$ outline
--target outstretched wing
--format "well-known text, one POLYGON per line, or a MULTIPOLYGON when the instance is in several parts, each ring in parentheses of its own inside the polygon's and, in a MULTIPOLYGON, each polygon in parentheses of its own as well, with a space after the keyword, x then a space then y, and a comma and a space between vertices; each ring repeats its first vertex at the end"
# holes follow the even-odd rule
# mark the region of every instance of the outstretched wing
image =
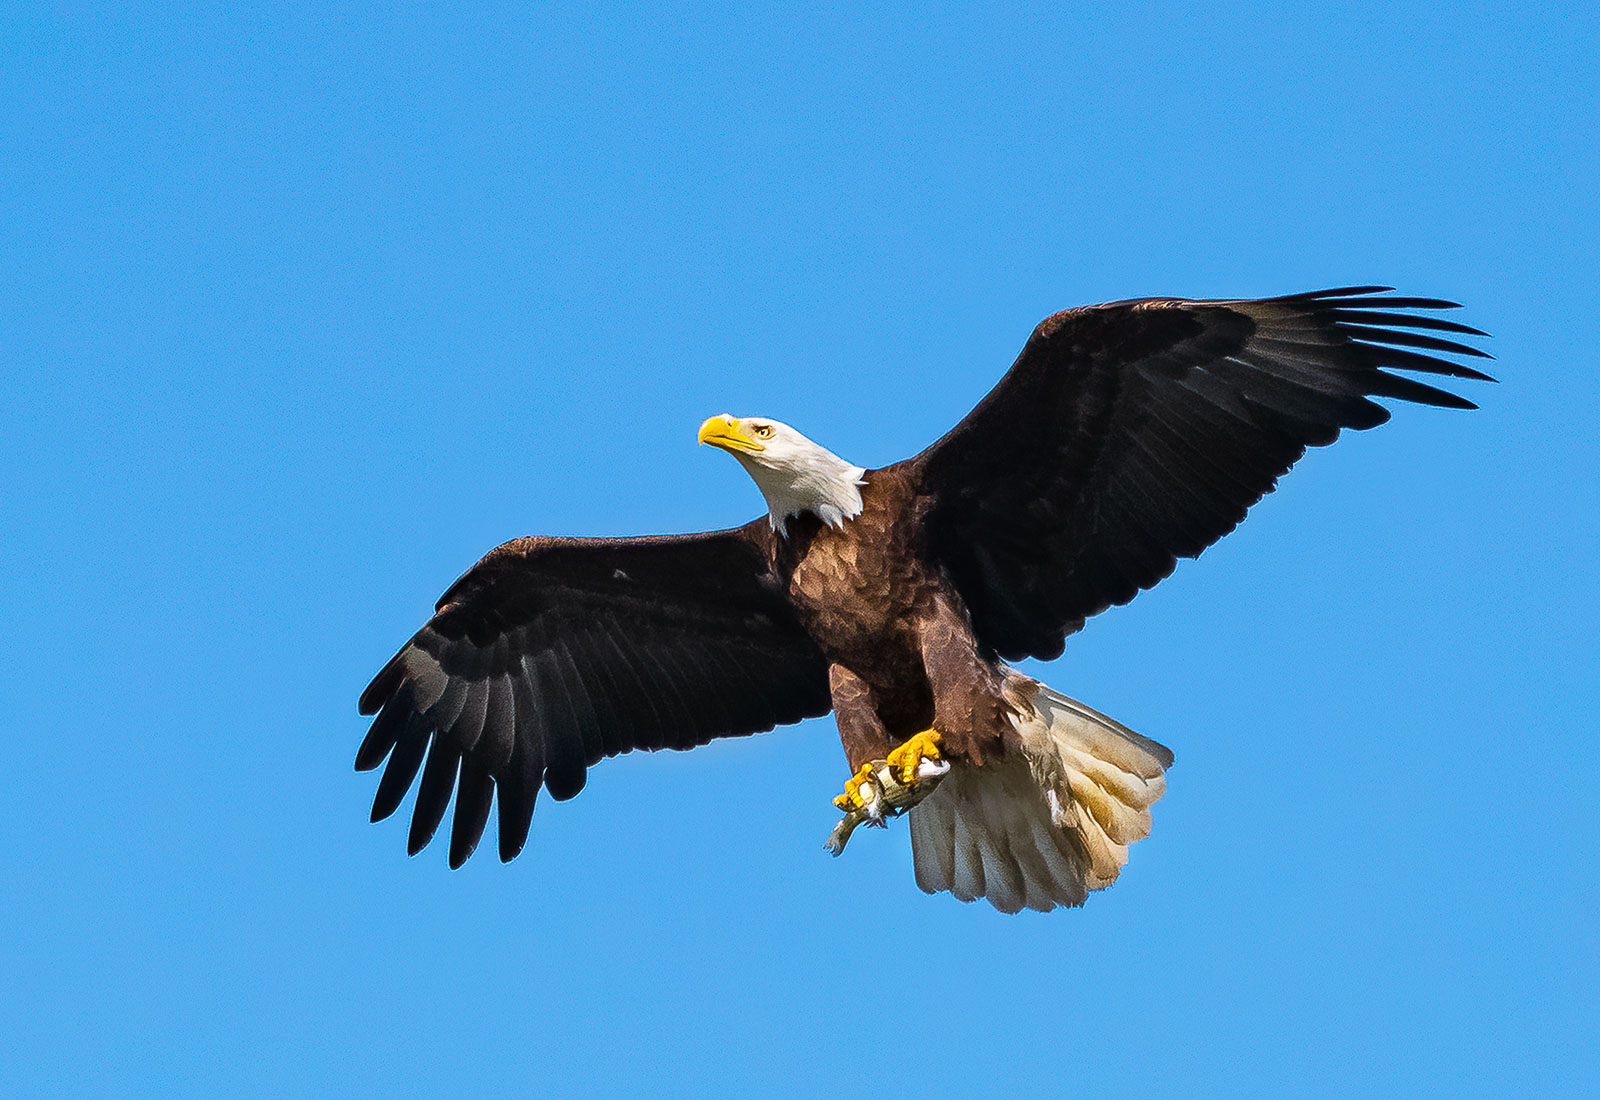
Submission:
POLYGON ((1484 357, 1476 348, 1412 329, 1481 336, 1477 329, 1415 311, 1456 308, 1450 301, 1382 296, 1390 287, 1351 287, 1262 300, 1215 301, 1139 300, 1066 311, 1041 322, 1008 374, 957 427, 909 463, 924 488, 929 551, 943 563, 967 602, 979 643, 1009 659, 1055 657, 1088 616, 1131 599, 1234 528, 1309 446, 1330 444, 1343 428, 1368 429, 1389 419, 1374 395, 1452 408, 1475 408, 1470 401, 1382 368, 1487 380, 1489 376, 1427 352, 1484 357))
POLYGON ((356 757, 357 770, 370 770, 389 758, 371 811, 374 822, 392 814, 422 769, 408 843, 413 855, 432 840, 455 790, 457 800, 448 858, 457 867, 472 853, 484 831, 495 790, 499 793, 499 857, 508 861, 522 851, 541 785, 558 801, 580 792, 590 764, 633 749, 692 748, 717 737, 746 735, 830 711, 826 661, 798 622, 769 569, 763 541, 772 537, 763 519, 743 528, 706 534, 630 539, 524 538, 494 549, 445 593, 432 620, 389 662, 360 697, 360 713, 377 715, 356 757))

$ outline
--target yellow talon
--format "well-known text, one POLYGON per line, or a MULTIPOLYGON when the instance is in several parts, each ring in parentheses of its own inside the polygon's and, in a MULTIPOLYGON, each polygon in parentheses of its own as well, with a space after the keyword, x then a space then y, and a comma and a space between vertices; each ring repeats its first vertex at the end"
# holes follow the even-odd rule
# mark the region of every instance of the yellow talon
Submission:
POLYGON ((861 787, 868 782, 875 782, 873 765, 868 763, 862 765, 856 774, 846 783, 844 793, 833 799, 834 805, 845 812, 862 808, 866 801, 861 794, 861 787))
POLYGON ((938 760, 942 759, 939 748, 942 741, 941 735, 935 730, 929 729, 915 735, 888 754, 886 760, 893 767, 900 782, 908 786, 916 783, 918 767, 924 759, 938 760))

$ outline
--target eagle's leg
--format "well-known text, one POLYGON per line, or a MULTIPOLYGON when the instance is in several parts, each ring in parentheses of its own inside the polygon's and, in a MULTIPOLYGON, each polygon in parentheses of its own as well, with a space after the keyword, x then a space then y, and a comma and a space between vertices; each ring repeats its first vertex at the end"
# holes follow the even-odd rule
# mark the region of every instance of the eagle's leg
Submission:
POLYGON ((934 701, 933 729, 937 730, 944 756, 982 765, 987 757, 999 756, 1004 750, 1004 738, 1011 725, 1004 719, 1000 674, 994 665, 979 653, 967 612, 953 593, 938 593, 916 623, 924 670, 934 701))
POLYGON ((829 669, 830 693, 842 745, 850 766, 860 774, 872 760, 884 758, 896 745, 878 714, 871 687, 857 675, 842 665, 835 663, 829 669))
POLYGON ((835 797, 834 802, 844 812, 859 811, 881 821, 881 811, 874 815, 882 792, 874 773, 894 744, 877 713, 870 686, 843 665, 835 663, 830 666, 830 691, 836 720, 847 759, 855 771, 846 784, 844 793, 835 797))

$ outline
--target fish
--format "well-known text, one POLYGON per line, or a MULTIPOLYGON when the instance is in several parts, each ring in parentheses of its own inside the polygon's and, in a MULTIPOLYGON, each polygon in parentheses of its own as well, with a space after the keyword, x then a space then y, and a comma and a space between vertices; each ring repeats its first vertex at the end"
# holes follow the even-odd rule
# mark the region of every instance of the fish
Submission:
POLYGON ((897 768, 886 760, 878 759, 870 762, 871 775, 862 782, 859 789, 862 805, 848 809, 843 795, 835 801, 845 811, 823 846, 835 857, 841 855, 855 829, 862 824, 886 829, 888 819, 903 815, 933 792, 951 768, 950 761, 937 758, 924 758, 917 762, 915 776, 912 782, 904 784, 896 773, 897 768))

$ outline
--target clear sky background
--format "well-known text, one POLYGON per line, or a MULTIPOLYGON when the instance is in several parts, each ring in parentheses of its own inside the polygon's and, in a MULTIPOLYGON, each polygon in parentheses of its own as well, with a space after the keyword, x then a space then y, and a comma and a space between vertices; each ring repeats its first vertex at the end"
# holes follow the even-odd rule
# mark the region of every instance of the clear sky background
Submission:
POLYGON ((11 5, 0 18, 0 577, 7 613, 0 670, 0 1091, 8 1095, 1141 1095, 1578 1095, 1600 1074, 1600 750, 1596 750, 1600 224, 1600 18, 1551 5, 1047 5, 806 5, 778 15, 741 5, 336 5, 295 17, 275 6, 59 4, 11 5), (1313 453, 1237 532, 1132 605, 1101 616, 1040 676, 1176 750, 1169 791, 1121 881, 1082 910, 1009 917, 916 890, 905 828, 861 835, 839 861, 822 851, 845 770, 831 719, 695 751, 606 761, 575 802, 541 802, 528 851, 507 867, 487 848, 453 874, 441 843, 408 860, 403 820, 366 823, 376 776, 354 774, 357 694, 459 573, 497 542, 526 533, 615 534, 724 527, 759 514, 758 492, 733 461, 693 442, 701 418, 720 411, 777 416, 868 467, 915 453, 988 391, 1041 317, 1070 305, 1143 295, 1250 296, 1372 281, 1467 303, 1459 318, 1492 332, 1499 385, 1461 383, 1480 413, 1401 407, 1390 424, 1313 453))

